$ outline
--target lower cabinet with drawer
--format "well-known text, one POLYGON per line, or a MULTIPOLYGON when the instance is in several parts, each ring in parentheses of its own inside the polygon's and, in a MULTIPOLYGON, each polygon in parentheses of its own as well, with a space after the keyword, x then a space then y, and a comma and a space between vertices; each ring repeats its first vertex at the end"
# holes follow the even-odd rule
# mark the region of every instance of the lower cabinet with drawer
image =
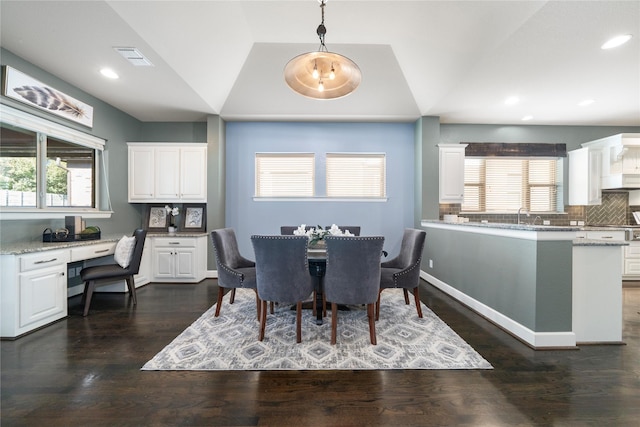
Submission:
POLYGON ((202 281, 206 276, 207 236, 200 236, 198 237, 151 237, 152 243, 152 282, 196 283, 202 281))
POLYGON ((16 337, 67 316, 67 288, 66 265, 70 260, 70 254, 68 250, 42 252, 25 255, 2 255, 2 276, 1 299, 0 332, 2 337, 16 337))

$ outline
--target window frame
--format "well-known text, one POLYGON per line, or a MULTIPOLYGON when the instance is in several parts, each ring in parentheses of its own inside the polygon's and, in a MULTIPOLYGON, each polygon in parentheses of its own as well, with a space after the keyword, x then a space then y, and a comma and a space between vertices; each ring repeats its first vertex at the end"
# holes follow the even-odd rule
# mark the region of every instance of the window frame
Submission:
POLYGON ((478 168, 479 182, 468 182, 465 174, 464 188, 467 194, 467 188, 477 188, 478 210, 469 210, 469 204, 465 205, 464 199, 461 205, 461 213, 476 214, 515 214, 519 208, 524 208, 532 213, 549 214, 562 214, 564 207, 562 201, 562 180, 563 169, 562 165, 563 157, 557 157, 535 156, 528 157, 518 156, 470 156, 465 158, 465 170, 467 160, 482 160, 482 165, 478 168), (521 206, 517 209, 511 209, 487 210, 487 163, 488 160, 518 160, 523 162, 520 166, 520 181, 518 185, 520 188, 521 206), (554 182, 546 184, 532 183, 530 172, 530 161, 546 160, 555 162, 553 167, 555 171, 554 182), (531 210, 531 189, 535 187, 554 187, 555 191, 551 191, 551 194, 548 200, 555 209, 550 211, 531 210))
POLYGON ((88 218, 110 218, 112 213, 108 191, 108 181, 106 177, 105 155, 104 148, 106 144, 105 140, 28 113, 0 103, 0 118, 2 123, 36 133, 38 151, 36 159, 38 173, 36 178, 37 194, 36 207, 19 207, 7 206, 0 207, 1 219, 6 220, 45 219, 56 219, 63 218, 68 215, 81 215, 88 218), (44 151, 48 136, 69 143, 89 148, 94 150, 94 184, 93 207, 50 207, 46 206, 44 191, 46 187, 46 157, 44 151))

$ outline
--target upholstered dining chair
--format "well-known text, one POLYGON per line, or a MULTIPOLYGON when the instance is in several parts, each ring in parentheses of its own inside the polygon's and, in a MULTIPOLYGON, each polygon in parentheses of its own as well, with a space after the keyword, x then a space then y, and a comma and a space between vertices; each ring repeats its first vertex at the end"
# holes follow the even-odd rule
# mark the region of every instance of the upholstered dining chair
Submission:
POLYGON ((267 309, 266 302, 291 303, 296 305, 296 342, 301 343, 301 319, 302 301, 311 295, 314 289, 312 278, 309 272, 307 257, 307 250, 308 238, 304 236, 275 236, 253 235, 251 239, 256 259, 256 276, 257 290, 261 306, 259 341, 263 341, 265 333, 267 309))
POLYGON ((324 292, 327 302, 331 303, 332 318, 331 323, 331 345, 336 344, 337 326, 337 304, 353 305, 366 304, 371 344, 377 345, 375 329, 375 315, 374 310, 379 292, 381 266, 380 261, 384 240, 383 236, 352 237, 342 236, 325 236, 327 251, 326 271, 324 278, 324 292))
MULTIPOLYGON (((283 235, 294 235, 294 231, 298 229, 300 227, 298 226, 281 226, 280 229, 280 234, 283 235)), ((309 225, 308 225, 304 227, 307 231, 312 228, 314 227, 309 225)))
MULTIPOLYGON (((345 231, 349 231, 352 235, 356 236, 360 236, 361 228, 360 226, 354 226, 348 225, 344 226, 342 225, 338 225, 338 228, 344 232, 345 231)), ((327 230, 331 228, 331 225, 325 227, 327 230)))
POLYGON ((419 295, 420 271, 420 265, 426 236, 426 232, 422 230, 407 228, 404 231, 400 252, 398 256, 381 264, 381 275, 379 296, 376 305, 376 320, 379 320, 380 308, 380 297, 384 289, 393 288, 402 288, 404 293, 405 303, 409 305, 409 301, 408 290, 412 290, 414 296, 417 312, 419 318, 423 318, 419 295))
MULTIPOLYGON (((243 257, 239 251, 235 231, 230 228, 224 228, 211 231, 211 237, 216 259, 219 289, 215 313, 215 317, 219 316, 225 290, 231 289, 230 300, 230 304, 234 304, 235 292, 237 288, 244 288, 256 290, 256 275, 255 262, 243 257)), ((260 319, 260 304, 256 293, 257 314, 260 319)))
POLYGON ((127 238, 123 237, 116 247, 116 253, 114 256, 116 263, 112 264, 87 267, 81 270, 80 275, 85 284, 82 299, 84 306, 83 316, 87 317, 94 292, 97 286, 111 284, 114 280, 125 279, 131 299, 134 305, 137 305, 137 301, 135 284, 133 276, 138 273, 142 257, 145 239, 147 231, 143 229, 136 229, 131 236, 135 239, 127 242, 127 238), (125 254, 121 256, 122 244, 129 246, 124 248, 125 254))

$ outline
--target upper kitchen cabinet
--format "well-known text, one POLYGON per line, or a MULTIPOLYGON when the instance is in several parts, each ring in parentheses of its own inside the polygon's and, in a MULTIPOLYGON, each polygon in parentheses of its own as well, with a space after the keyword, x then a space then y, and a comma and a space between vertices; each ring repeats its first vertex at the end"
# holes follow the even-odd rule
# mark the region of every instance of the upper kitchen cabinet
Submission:
POLYGON ((640 189, 640 133, 626 133, 624 134, 619 134, 582 144, 582 146, 591 149, 601 150, 602 154, 602 189, 640 189))
POLYGON ((602 162, 602 149, 586 147, 568 152, 569 168, 569 186, 568 184, 569 197, 568 201, 570 205, 600 205, 602 202, 601 190, 602 162))
POLYGON ((464 198, 464 173, 465 151, 467 144, 438 144, 439 150, 439 203, 462 203, 464 198))
POLYGON ((187 203, 206 202, 207 192, 207 149, 206 144, 178 144, 128 143, 128 202, 183 202, 187 203))

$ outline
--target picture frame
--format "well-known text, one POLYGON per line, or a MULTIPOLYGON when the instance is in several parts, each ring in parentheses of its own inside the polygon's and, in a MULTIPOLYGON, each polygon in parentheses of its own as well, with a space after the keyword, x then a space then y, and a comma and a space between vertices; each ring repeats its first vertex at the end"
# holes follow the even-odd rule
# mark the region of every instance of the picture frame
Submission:
POLYGON ((147 208, 145 222, 145 229, 149 231, 167 231, 169 224, 168 212, 166 210, 164 205, 149 205, 147 208))
POLYGON ((93 107, 66 94, 20 71, 9 66, 3 66, 4 76, 2 83, 2 92, 4 96, 8 97, 30 106, 78 123, 87 127, 92 128, 93 122, 93 107))
POLYGON ((183 204, 183 211, 181 229, 183 231, 194 231, 206 232, 206 204, 183 204))

